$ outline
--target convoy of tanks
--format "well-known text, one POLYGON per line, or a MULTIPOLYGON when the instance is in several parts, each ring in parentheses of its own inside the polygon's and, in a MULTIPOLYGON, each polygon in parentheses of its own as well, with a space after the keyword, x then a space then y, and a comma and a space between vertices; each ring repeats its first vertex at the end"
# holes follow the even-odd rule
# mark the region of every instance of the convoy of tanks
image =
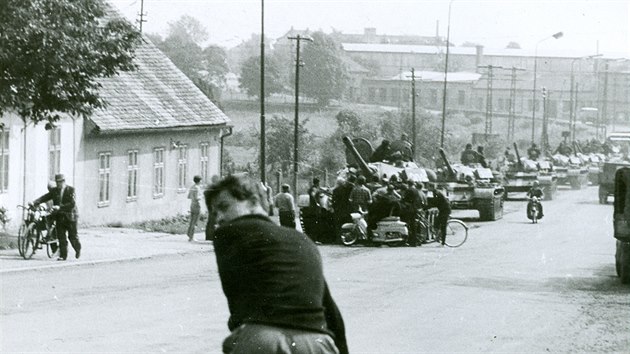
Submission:
MULTIPOLYGON (((448 159, 446 151, 439 149, 440 158, 435 169, 419 165, 412 160, 411 144, 403 140, 392 142, 391 158, 378 161, 371 161, 375 150, 367 139, 343 137, 347 167, 338 173, 343 177, 351 173, 365 176, 370 185, 374 188, 395 175, 400 179, 432 184, 445 190, 452 209, 465 209, 478 211, 480 221, 494 221, 503 217, 503 202, 509 198, 523 198, 537 180, 542 189, 546 200, 552 200, 556 193, 558 186, 569 186, 573 189, 580 189, 590 184, 599 185, 599 203, 606 203, 608 198, 614 191, 614 174, 617 169, 624 166, 630 166, 630 161, 623 161, 618 149, 607 154, 599 152, 584 152, 578 144, 574 143, 570 153, 548 152, 532 157, 528 152, 525 157, 520 153, 517 143, 513 144, 515 156, 511 159, 506 156, 492 168, 486 164, 453 162, 448 159)), ((302 204, 300 208, 300 217, 303 227, 307 233, 317 233, 317 229, 325 226, 327 235, 331 232, 332 218, 329 214, 324 221, 318 221, 312 215, 327 215, 325 211, 313 212, 308 205, 302 204)), ((308 196, 303 196, 297 200, 308 200, 308 196)))

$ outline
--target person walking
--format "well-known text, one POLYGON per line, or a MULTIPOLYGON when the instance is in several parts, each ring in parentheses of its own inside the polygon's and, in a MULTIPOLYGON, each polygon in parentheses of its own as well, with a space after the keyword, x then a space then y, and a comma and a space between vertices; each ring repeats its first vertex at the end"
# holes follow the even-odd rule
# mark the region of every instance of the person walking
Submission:
POLYGON ((278 208, 279 220, 281 226, 287 227, 295 229, 296 225, 295 220, 295 212, 294 199, 290 192, 290 186, 287 184, 283 184, 281 187, 281 192, 277 194, 274 198, 274 206, 278 208))
POLYGON ((443 189, 444 187, 439 187, 434 183, 428 183, 433 193, 433 197, 429 205, 438 208, 438 214, 435 218, 435 227, 439 233, 439 240, 443 246, 445 243, 447 223, 450 217, 451 209, 450 202, 443 189))
POLYGON ((230 313, 228 327, 231 333, 223 342, 223 353, 348 353, 343 318, 331 295, 324 275, 321 256, 315 244, 304 234, 295 230, 278 226, 269 219, 263 200, 265 196, 260 184, 247 178, 231 175, 208 187, 204 194, 207 206, 216 212, 217 227, 214 248, 219 275, 230 313))
POLYGON ((68 240, 75 251, 75 258, 79 259, 81 255, 81 250, 82 246, 79 239, 77 231, 77 222, 78 214, 76 204, 75 190, 72 186, 66 185, 64 174, 56 174, 55 179, 56 187, 49 190, 49 192, 41 196, 32 202, 35 206, 52 200, 53 206, 53 217, 56 223, 56 227, 59 244, 59 256, 58 261, 63 261, 67 260, 68 240))
POLYGON ((188 197, 191 201, 190 206, 190 221, 187 233, 189 241, 190 242, 194 241, 195 228, 200 216, 201 208, 202 191, 200 186, 201 178, 199 175, 194 175, 193 180, 194 184, 190 187, 188 193, 188 197))

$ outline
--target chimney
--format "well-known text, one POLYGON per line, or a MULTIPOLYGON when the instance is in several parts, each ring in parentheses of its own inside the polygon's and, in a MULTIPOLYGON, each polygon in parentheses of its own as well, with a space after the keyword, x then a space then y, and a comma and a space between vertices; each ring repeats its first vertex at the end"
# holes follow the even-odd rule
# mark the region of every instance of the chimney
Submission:
POLYGON ((365 42, 368 43, 376 43, 376 28, 372 27, 368 27, 370 28, 364 28, 364 34, 365 42))
POLYGON ((483 48, 485 48, 481 45, 477 45, 475 46, 476 50, 475 70, 475 72, 479 73, 479 66, 482 65, 483 57, 483 48))

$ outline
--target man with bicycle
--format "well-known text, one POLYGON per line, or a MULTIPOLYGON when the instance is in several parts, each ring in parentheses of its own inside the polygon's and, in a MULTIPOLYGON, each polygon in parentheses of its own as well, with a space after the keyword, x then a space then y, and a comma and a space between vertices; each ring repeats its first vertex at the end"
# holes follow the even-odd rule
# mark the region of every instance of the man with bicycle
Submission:
POLYGON ((429 187, 432 192, 433 196, 429 201, 429 205, 438 209, 438 214, 435 219, 435 227, 439 232, 438 236, 440 241, 443 246, 445 243, 447 224, 451 213, 451 209, 450 202, 444 191, 442 186, 439 186, 435 183, 428 183, 429 187))
POLYGON ((75 251, 75 257, 80 259, 81 251, 81 245, 77 233, 77 212, 74 187, 65 184, 65 176, 62 174, 56 174, 55 179, 56 187, 51 189, 50 191, 33 201, 34 206, 51 200, 53 204, 53 217, 56 223, 60 254, 58 260, 63 261, 67 260, 68 239, 75 251))

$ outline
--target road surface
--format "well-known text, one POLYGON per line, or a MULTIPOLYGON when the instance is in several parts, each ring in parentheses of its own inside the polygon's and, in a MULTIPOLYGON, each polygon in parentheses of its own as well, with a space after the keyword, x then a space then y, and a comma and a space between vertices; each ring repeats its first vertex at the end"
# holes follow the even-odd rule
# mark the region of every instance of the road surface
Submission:
MULTIPOLYGON (((622 285, 614 272, 614 240, 612 236, 612 205, 598 205, 596 186, 580 191, 560 190, 555 200, 545 203, 545 218, 538 224, 531 224, 525 217, 525 201, 507 201, 503 220, 483 223, 467 220, 471 227, 468 241, 461 248, 453 249, 431 244, 416 248, 320 246, 327 278, 333 294, 345 318, 351 353, 486 352, 630 352, 630 287, 622 285)), ((5 273, 1 275, 1 325, 0 352, 73 352, 77 353, 162 352, 221 353, 221 341, 227 334, 227 305, 220 286, 213 252, 210 247, 206 252, 169 255, 147 259, 5 273)))

